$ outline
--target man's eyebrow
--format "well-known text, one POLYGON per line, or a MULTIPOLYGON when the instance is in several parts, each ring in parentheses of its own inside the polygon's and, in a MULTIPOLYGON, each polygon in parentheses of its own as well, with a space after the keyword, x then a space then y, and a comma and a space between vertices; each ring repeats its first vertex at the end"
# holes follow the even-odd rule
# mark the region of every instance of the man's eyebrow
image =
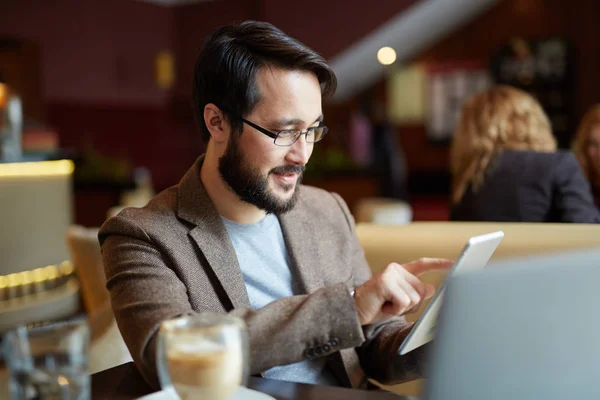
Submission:
MULTIPOLYGON (((292 118, 290 119, 283 119, 276 121, 275 122, 276 126, 281 127, 292 126, 304 124, 304 120, 303 120, 299 118, 292 118)), ((311 125, 315 124, 317 122, 322 122, 324 118, 324 114, 321 114, 315 121, 310 124, 311 125)))

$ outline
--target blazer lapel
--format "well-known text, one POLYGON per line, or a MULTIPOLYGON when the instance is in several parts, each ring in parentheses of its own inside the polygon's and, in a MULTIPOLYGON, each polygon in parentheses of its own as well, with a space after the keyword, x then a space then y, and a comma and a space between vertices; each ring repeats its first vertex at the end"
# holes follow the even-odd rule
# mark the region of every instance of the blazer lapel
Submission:
POLYGON ((236 254, 226 229, 220 217, 216 211, 200 179, 200 171, 203 160, 202 155, 182 179, 179 186, 178 201, 178 216, 196 225, 190 230, 189 235, 203 254, 216 277, 234 308, 250 307, 250 303, 246 288, 236 254))
POLYGON ((307 214, 301 207, 299 202, 295 209, 287 213, 279 216, 288 252, 293 265, 306 293, 311 293, 323 287, 323 281, 320 269, 322 267, 319 259, 318 242, 315 236, 315 229, 310 226, 307 214))
MULTIPOLYGON (((226 293, 234 308, 250 307, 250 303, 240 267, 239 266, 236 254, 224 226, 220 229, 214 224, 214 229, 208 231, 204 228, 196 227, 190 231, 190 236, 201 250, 210 266, 226 293)), ((217 221, 222 225, 222 221, 217 221)))

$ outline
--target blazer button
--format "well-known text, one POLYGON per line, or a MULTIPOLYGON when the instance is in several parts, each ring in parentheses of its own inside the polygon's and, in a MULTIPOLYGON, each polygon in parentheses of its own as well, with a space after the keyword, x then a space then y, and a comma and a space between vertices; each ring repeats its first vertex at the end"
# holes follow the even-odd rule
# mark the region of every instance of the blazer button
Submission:
POLYGON ((323 347, 324 352, 327 353, 331 350, 331 349, 330 345, 326 344, 323 347))
POLYGON ((312 348, 310 348, 305 351, 306 358, 311 359, 315 357, 315 350, 312 348))
POLYGON ((323 348, 321 346, 317 346, 315 349, 316 356, 317 355, 322 355, 323 353, 323 348))
POLYGON ((337 347, 339 344, 339 339, 334 337, 335 338, 330 339, 329 342, 328 342, 331 347, 337 347))

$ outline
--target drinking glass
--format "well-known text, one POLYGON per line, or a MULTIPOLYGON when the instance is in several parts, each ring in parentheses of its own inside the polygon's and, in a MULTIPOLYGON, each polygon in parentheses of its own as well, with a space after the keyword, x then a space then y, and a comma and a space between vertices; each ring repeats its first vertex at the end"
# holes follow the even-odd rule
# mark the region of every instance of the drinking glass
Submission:
POLYGON ((64 322, 29 328, 19 327, 5 334, 3 346, 9 374, 9 392, 12 400, 90 400, 90 380, 88 368, 89 342, 90 338, 89 329, 85 320, 81 319, 76 321, 64 322))
POLYGON ((246 327, 242 319, 225 314, 202 313, 197 315, 181 317, 163 322, 159 330, 157 356, 157 363, 159 379, 162 388, 173 387, 181 399, 216 400, 226 400, 232 398, 240 386, 245 386, 248 373, 248 341, 246 327))

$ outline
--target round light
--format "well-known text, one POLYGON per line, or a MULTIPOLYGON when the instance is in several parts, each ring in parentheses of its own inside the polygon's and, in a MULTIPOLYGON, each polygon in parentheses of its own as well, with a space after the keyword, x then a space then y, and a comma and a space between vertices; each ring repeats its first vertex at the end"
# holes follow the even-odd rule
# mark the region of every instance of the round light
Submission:
POLYGON ((377 53, 377 58, 380 63, 384 65, 390 65, 395 62, 396 58, 396 53, 394 49, 390 47, 382 47, 377 53))

